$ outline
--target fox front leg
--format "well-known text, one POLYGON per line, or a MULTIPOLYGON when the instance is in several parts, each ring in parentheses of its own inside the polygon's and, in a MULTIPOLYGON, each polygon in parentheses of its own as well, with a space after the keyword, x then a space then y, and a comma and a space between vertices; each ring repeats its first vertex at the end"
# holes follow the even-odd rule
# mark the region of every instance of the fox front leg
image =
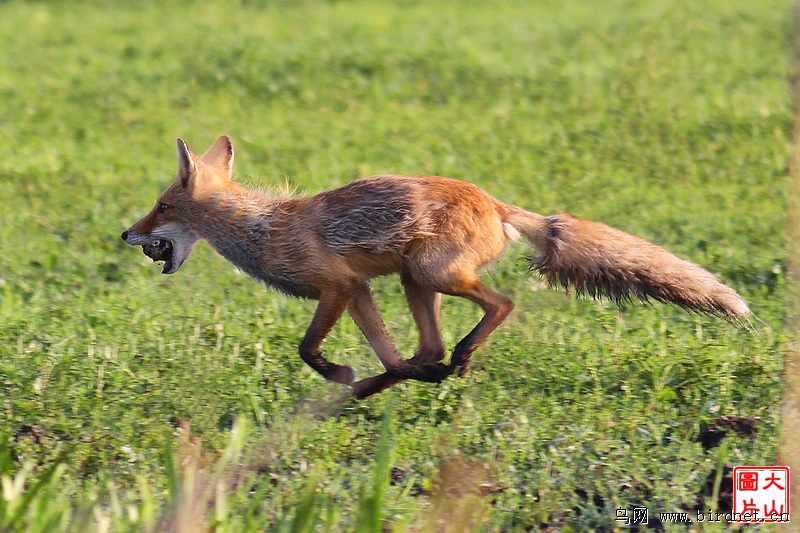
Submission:
POLYGON ((332 363, 323 357, 319 348, 325 338, 343 313, 348 303, 349 297, 335 291, 330 291, 321 295, 318 306, 311 323, 299 348, 299 352, 303 361, 320 374, 327 380, 346 385, 351 385, 355 378, 353 369, 349 366, 332 363))
POLYGON ((405 380, 395 376, 387 372, 381 374, 360 380, 352 384, 352 391, 355 398, 360 400, 381 392, 405 380))

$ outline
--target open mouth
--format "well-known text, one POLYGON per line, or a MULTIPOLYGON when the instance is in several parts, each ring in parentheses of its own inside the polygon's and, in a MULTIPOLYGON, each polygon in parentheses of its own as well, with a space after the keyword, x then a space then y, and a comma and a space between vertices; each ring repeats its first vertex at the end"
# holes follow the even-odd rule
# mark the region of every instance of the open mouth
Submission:
POLYGON ((171 272, 173 268, 174 250, 172 241, 165 239, 156 239, 142 246, 143 253, 155 262, 160 261, 164 261, 162 272, 163 273, 171 272))

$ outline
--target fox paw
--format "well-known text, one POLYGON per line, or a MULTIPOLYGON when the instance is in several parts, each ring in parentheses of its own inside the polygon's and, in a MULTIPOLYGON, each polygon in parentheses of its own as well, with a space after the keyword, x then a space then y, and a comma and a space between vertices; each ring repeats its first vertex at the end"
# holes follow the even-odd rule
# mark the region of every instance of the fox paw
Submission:
POLYGON ((417 380, 418 381, 438 383, 442 381, 452 373, 451 367, 442 363, 438 363, 421 365, 414 365, 407 362, 390 370, 388 373, 397 378, 417 380))
POLYGON ((466 375, 469 369, 471 352, 464 353, 456 349, 452 356, 450 365, 451 371, 457 373, 458 377, 462 377, 466 375))
POLYGON ((402 379, 395 377, 387 372, 382 374, 363 379, 351 384, 353 397, 360 400, 380 392, 402 381, 402 379))
POLYGON ((437 383, 441 382, 453 373, 453 368, 449 365, 442 363, 437 363, 433 364, 427 365, 420 367, 425 370, 427 379, 425 381, 437 383))

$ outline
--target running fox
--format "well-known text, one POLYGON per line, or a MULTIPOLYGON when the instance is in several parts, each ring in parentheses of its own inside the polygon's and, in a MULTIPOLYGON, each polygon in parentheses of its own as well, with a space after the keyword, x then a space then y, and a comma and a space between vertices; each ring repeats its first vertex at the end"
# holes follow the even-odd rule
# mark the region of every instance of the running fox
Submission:
POLYGON ((621 301, 632 299, 669 301, 682 307, 735 319, 747 316, 750 310, 738 294, 701 267, 678 258, 657 245, 605 225, 564 214, 544 216, 502 203, 473 184, 443 177, 382 175, 360 179, 343 187, 306 198, 278 199, 247 189, 231 180, 234 152, 229 136, 221 136, 205 154, 199 157, 177 138, 178 171, 173 184, 159 197, 152 211, 121 234, 127 244, 141 245, 151 258, 164 260, 163 274, 173 274, 180 268, 199 239, 205 239, 216 251, 250 276, 290 296, 319 300, 318 307, 298 350, 302 359, 326 379, 350 386, 358 399, 375 394, 405 379, 438 382, 456 371, 462 376, 468 369, 471 354, 512 311, 513 301, 481 284, 477 271, 503 254, 509 242, 521 236, 539 252, 529 260, 531 269, 544 275, 550 285, 573 286, 576 292, 621 301), (412 314, 419 330, 419 345, 413 358, 405 359, 397 352, 370 292, 369 279, 398 272, 412 314), (346 309, 385 366, 385 373, 357 381, 351 367, 330 362, 320 352, 321 343, 346 309), (486 315, 455 347, 449 364, 444 364, 445 349, 440 332, 439 317, 442 294, 464 297, 480 305, 486 315))

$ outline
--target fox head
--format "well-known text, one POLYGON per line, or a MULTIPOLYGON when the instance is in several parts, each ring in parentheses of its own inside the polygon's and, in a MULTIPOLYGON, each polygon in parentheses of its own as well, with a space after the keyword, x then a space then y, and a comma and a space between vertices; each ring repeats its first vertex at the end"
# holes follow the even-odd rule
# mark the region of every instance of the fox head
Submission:
POLYGON ((202 216, 201 204, 214 192, 231 184, 232 167, 234 154, 231 139, 226 135, 222 135, 203 156, 199 156, 192 152, 182 139, 177 139, 178 172, 172 185, 160 195, 153 209, 145 216, 121 234, 121 238, 130 245, 153 246, 160 242, 162 251, 158 259, 165 259, 162 274, 173 274, 179 269, 192 252, 194 245, 201 237, 198 233, 198 218, 202 216))

